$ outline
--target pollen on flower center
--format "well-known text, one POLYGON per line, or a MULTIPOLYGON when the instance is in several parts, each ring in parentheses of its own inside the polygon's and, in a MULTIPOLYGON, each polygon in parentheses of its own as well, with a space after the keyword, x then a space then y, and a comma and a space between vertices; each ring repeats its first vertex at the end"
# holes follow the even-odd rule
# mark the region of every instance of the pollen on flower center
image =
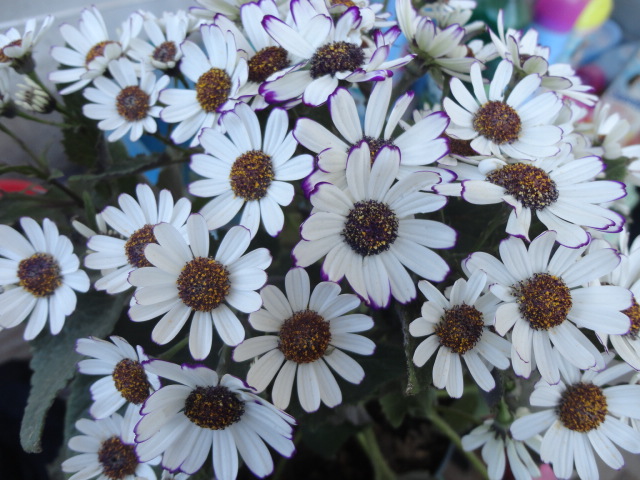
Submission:
POLYGON ((608 412, 607 400, 601 388, 593 384, 580 382, 569 386, 563 393, 559 404, 557 408, 557 415, 564 426, 569 429, 575 431, 585 433, 597 428, 603 423, 608 412))
POLYGON ((264 48, 259 51, 249 60, 248 65, 249 71, 248 76, 248 80, 252 82, 261 83, 265 81, 270 75, 289 66, 291 61, 288 58, 287 52, 284 48, 277 46, 270 46, 264 48))
POLYGON ((344 229, 341 233, 345 241, 354 251, 363 256, 376 255, 389 249, 398 236, 398 219, 394 212, 385 204, 374 200, 368 200, 355 203, 347 216, 344 229))
POLYGON ((137 86, 127 86, 120 91, 116 98, 116 108, 119 115, 130 122, 138 121, 142 120, 146 117, 150 107, 149 103, 150 99, 149 95, 137 86))
POLYGON ((462 156, 466 157, 477 156, 478 154, 470 145, 472 140, 465 140, 454 138, 444 133, 443 132, 442 137, 448 139, 449 146, 449 150, 450 154, 462 156))
POLYGON ((235 196, 243 198, 248 201, 253 200, 258 200, 264 197, 274 178, 274 172, 271 157, 259 150, 253 150, 243 154, 234 161, 230 173, 230 184, 235 196))
POLYGON ((473 119, 473 128, 481 135, 489 139, 498 145, 509 144, 517 140, 522 128, 521 120, 516 110, 506 103, 499 101, 488 101, 477 110, 473 119))
POLYGON ((135 452, 135 445, 124 444, 120 438, 114 436, 102 442, 98 454, 98 459, 102 467, 102 474, 113 480, 120 480, 130 475, 134 474, 139 464, 139 460, 135 452))
POLYGON ((308 310, 295 312, 293 316, 285 320, 282 325, 279 332, 279 347, 285 358, 299 364, 314 362, 323 356, 328 346, 331 339, 330 326, 328 322, 314 311, 308 310))
POLYGON ((338 42, 333 42, 323 46, 316 50, 310 61, 311 68, 310 73, 312 78, 317 78, 327 74, 332 75, 338 72, 345 71, 353 71, 360 67, 364 62, 364 52, 361 47, 348 42, 340 41, 338 42))
POLYGON ((535 330, 548 330, 563 323, 572 307, 572 300, 570 291, 562 279, 546 273, 536 273, 533 277, 520 282, 512 287, 518 303, 521 315, 528 321, 531 328, 535 330))
POLYGON ((378 153, 383 147, 388 146, 394 146, 393 140, 389 139, 379 138, 375 138, 368 136, 363 136, 363 140, 367 143, 370 151, 371 165, 373 163, 378 153))
POLYGON ((228 388, 223 386, 206 386, 208 387, 197 386, 188 396, 185 402, 184 413, 190 421, 202 428, 207 428, 213 430, 222 430, 240 421, 245 411, 244 406, 244 402, 228 388))
POLYGON ((229 76, 223 69, 213 68, 201 75, 196 83, 196 98, 203 110, 209 113, 214 112, 228 100, 231 88, 231 80, 229 76))
POLYGON ((351 0, 330 0, 331 6, 336 6, 340 5, 348 7, 353 7, 357 5, 351 0))
POLYGON ((159 62, 167 63, 175 60, 175 57, 177 53, 177 47, 173 41, 166 41, 163 42, 155 48, 152 54, 153 59, 159 62))
POLYGON ((6 63, 11 62, 15 59, 8 57, 5 53, 5 48, 15 46, 21 46, 22 44, 22 39, 17 39, 13 41, 4 46, 5 47, 0 48, 0 63, 6 63))
POLYGON ((58 263, 51 255, 43 253, 37 253, 19 262, 17 274, 20 286, 33 295, 39 297, 45 297, 51 295, 62 283, 60 267, 58 263))
POLYGON ((454 353, 463 354, 474 348, 482 336, 484 325, 483 317, 482 313, 473 306, 461 304, 445 310, 444 314, 435 328, 434 332, 439 338, 440 344, 451 349, 454 353))
POLYGON ((140 362, 125 358, 116 364, 112 376, 116 388, 125 399, 129 402, 138 405, 142 404, 149 396, 151 387, 143 367, 140 362))
POLYGON ((632 305, 627 309, 621 312, 628 316, 631 322, 630 330, 625 336, 636 339, 640 330, 640 306, 637 302, 635 296, 632 296, 632 305))
POLYGON ((103 41, 96 44, 90 48, 85 57, 85 65, 88 66, 92 60, 99 56, 104 56, 104 51, 107 45, 112 44, 117 42, 106 40, 108 41, 103 41))
POLYGON ((194 310, 204 312, 208 312, 219 306, 230 292, 230 286, 229 273, 225 267, 212 258, 196 257, 185 265, 177 280, 178 294, 183 303, 194 310))
POLYGON ((558 199, 559 193, 555 183, 543 169, 528 164, 520 163, 507 165, 487 175, 487 181, 496 185, 503 187, 507 193, 515 198, 525 207, 534 210, 541 210, 552 204, 558 199))
POLYGON ((153 266, 147 259, 144 254, 144 250, 147 245, 151 243, 157 243, 153 230, 154 226, 147 224, 133 233, 129 238, 125 244, 125 252, 129 263, 137 268, 148 267, 153 266))

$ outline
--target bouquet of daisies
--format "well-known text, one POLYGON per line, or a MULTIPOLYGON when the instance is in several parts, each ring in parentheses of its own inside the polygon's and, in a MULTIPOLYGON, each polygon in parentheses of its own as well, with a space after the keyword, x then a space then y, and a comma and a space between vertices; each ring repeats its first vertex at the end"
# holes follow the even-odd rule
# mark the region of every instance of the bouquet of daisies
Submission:
POLYGON ((627 145, 630 124, 584 85, 569 64, 549 64, 549 49, 538 45, 536 31, 505 28, 501 14, 494 28, 474 19, 475 1, 437 1, 418 9, 408 0, 395 0, 395 15, 380 3, 314 0, 200 0, 188 11, 133 13, 111 32, 97 7, 83 9, 76 23, 59 26, 64 43, 49 52, 60 68, 39 73, 31 54, 54 18, 0 34, 0 131, 23 149, 26 162, 0 165, 1 176, 21 180, 25 187, 0 199, 0 329, 20 328, 32 347, 32 386, 21 429, 22 448, 38 452, 44 420, 54 399, 63 391, 66 399, 65 440, 57 465, 70 479, 205 479, 325 477, 393 479, 408 475, 435 475, 452 466, 475 469, 481 478, 538 479, 549 465, 557 478, 597 479, 601 468, 623 469, 626 455, 640 453, 640 340, 640 245, 625 226, 633 204, 624 198, 640 180, 640 145, 627 145), (60 169, 12 128, 13 117, 58 127, 67 160, 60 169))

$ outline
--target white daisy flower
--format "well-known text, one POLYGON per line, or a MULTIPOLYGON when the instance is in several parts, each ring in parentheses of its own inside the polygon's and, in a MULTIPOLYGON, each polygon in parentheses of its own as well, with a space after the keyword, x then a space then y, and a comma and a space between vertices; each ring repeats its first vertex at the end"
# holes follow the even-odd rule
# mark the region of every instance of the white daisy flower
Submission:
POLYGON ((289 25, 276 17, 268 15, 264 17, 262 23, 267 33, 281 46, 287 50, 296 64, 263 84, 260 88, 260 92, 269 103, 288 101, 301 98, 304 103, 311 106, 317 106, 326 102, 328 98, 338 87, 340 81, 355 83, 356 82, 377 81, 392 76, 392 71, 407 64, 414 56, 409 55, 393 60, 387 60, 390 47, 400 35, 400 30, 395 27, 390 29, 384 34, 379 31, 374 32, 374 45, 362 47, 363 39, 360 33, 360 26, 363 20, 358 8, 353 7, 349 9, 334 23, 328 13, 324 4, 317 10, 318 6, 308 0, 291 3, 293 25, 289 25))
POLYGON ((450 85, 452 94, 459 104, 447 97, 443 101, 443 107, 452 120, 448 131, 459 139, 472 140, 471 147, 481 155, 507 155, 515 159, 531 159, 548 157, 556 154, 560 151, 556 145, 562 138, 562 130, 551 123, 563 107, 560 99, 552 92, 536 94, 541 82, 540 75, 529 75, 516 84, 505 99, 506 90, 512 79, 513 66, 511 62, 503 60, 498 66, 490 85, 488 97, 485 91, 479 64, 474 64, 471 68, 471 79, 475 96, 471 94, 458 78, 452 78, 450 85))
POLYGON ((321 183, 310 197, 314 208, 312 214, 301 226, 302 241, 297 244, 292 253, 298 266, 306 267, 325 256, 322 271, 327 279, 338 282, 345 276, 355 292, 375 307, 387 307, 392 296, 403 304, 416 297, 415 285, 406 268, 425 278, 436 281, 444 280, 449 271, 447 264, 432 248, 450 248, 455 244, 456 232, 450 227, 436 221, 414 218, 414 214, 437 211, 445 205, 447 198, 420 190, 430 190, 441 178, 434 172, 418 172, 393 184, 399 169, 399 153, 396 147, 383 146, 372 166, 368 143, 363 142, 352 150, 347 163, 346 175, 348 188, 344 191, 334 185, 321 183))
POLYGON ((396 9, 399 26, 408 41, 409 47, 416 55, 423 68, 430 73, 438 83, 442 84, 444 74, 468 80, 471 66, 478 63, 476 59, 468 56, 468 50, 464 44, 464 39, 467 33, 465 29, 457 21, 444 28, 429 16, 421 16, 413 6, 410 0, 396 0, 396 9))
POLYGON ((12 27, 5 32, 0 34, 0 68, 10 66, 20 73, 27 73, 33 70, 33 64, 30 60, 33 49, 45 32, 49 30, 54 19, 53 15, 47 15, 44 19, 39 29, 37 29, 37 21, 33 18, 27 20, 23 35, 17 29, 12 27))
POLYGON ((418 283, 419 288, 427 299, 421 310, 422 316, 412 321, 409 327, 410 334, 415 337, 428 337, 417 346, 413 356, 413 362, 420 368, 437 352, 433 372, 433 383, 438 388, 445 388, 451 397, 458 398, 462 397, 464 385, 461 361, 463 359, 474 380, 483 391, 492 391, 495 387, 495 381, 490 371, 494 366, 500 369, 509 368, 510 343, 489 330, 493 323, 495 312, 500 301, 490 293, 481 295, 486 283, 486 275, 481 271, 475 271, 468 280, 458 279, 450 290, 448 299, 443 295, 428 281, 423 280, 418 283))
POLYGON ((134 429, 141 418, 137 407, 131 406, 126 411, 124 418, 118 414, 114 414, 107 418, 95 420, 81 419, 76 422, 74 427, 83 434, 71 438, 68 443, 69 449, 81 453, 64 461, 61 466, 62 470, 67 473, 74 473, 68 480, 87 480, 96 477, 100 480, 137 480, 143 478, 147 480, 156 480, 156 474, 151 466, 159 464, 160 458, 151 458, 146 461, 141 461, 135 449, 134 429))
POLYGON ((589 283, 611 272, 620 262, 617 252, 612 249, 601 249, 584 253, 587 247, 569 248, 560 245, 551 257, 551 253, 556 237, 555 231, 547 231, 533 240, 528 249, 520 238, 512 237, 502 241, 499 248, 501 261, 483 251, 470 254, 464 265, 471 272, 482 270, 487 274, 491 292, 504 302, 495 313, 495 330, 502 336, 511 331, 512 350, 511 357, 514 370, 517 375, 528 378, 536 365, 542 376, 548 383, 557 383, 560 378, 560 364, 562 360, 582 369, 604 368, 602 355, 579 328, 613 334, 626 334, 630 328, 630 319, 621 311, 631 307, 631 291, 621 287, 596 285, 584 287, 589 283), (551 358, 552 343, 560 354, 557 361, 551 358))
POLYGON ((191 20, 185 11, 180 10, 176 12, 164 12, 160 19, 148 12, 144 13, 143 27, 149 41, 145 41, 140 38, 131 38, 130 49, 127 53, 131 58, 140 62, 149 64, 154 68, 165 71, 171 71, 177 67, 182 57, 180 46, 187 37, 191 20))
POLYGON ((245 54, 248 62, 248 80, 242 90, 242 94, 252 96, 251 105, 254 110, 260 110, 266 108, 268 104, 259 92, 260 86, 275 73, 283 70, 291 65, 291 60, 289 52, 278 44, 275 40, 268 35, 262 25, 263 18, 268 15, 283 19, 275 0, 262 0, 245 4, 240 9, 240 16, 242 32, 237 24, 227 17, 219 14, 215 16, 214 23, 224 30, 232 32, 236 41, 238 49, 245 54))
MULTIPOLYGON (((58 92, 63 96, 82 89, 94 79, 100 76, 105 72, 110 61, 119 58, 129 45, 110 39, 107 27, 97 7, 93 6, 82 11, 78 29, 68 24, 61 25, 60 32, 69 47, 54 46, 51 50, 51 56, 60 63, 71 68, 50 72, 49 81, 56 83, 72 83, 58 92)), ((136 16, 131 16, 123 25, 125 31, 130 33, 135 27, 131 23, 136 16)), ((126 39, 132 35, 125 35, 126 39)))
POLYGON ((106 418, 119 410, 123 405, 128 404, 141 406, 152 392, 161 387, 157 376, 145 371, 144 364, 150 360, 139 345, 134 349, 124 338, 117 336, 110 336, 111 342, 94 337, 77 339, 76 348, 77 353, 94 358, 78 361, 78 372, 89 375, 106 375, 91 385, 90 389, 93 401, 89 413, 96 419, 106 418))
POLYGON ((250 232, 242 226, 232 227, 222 240, 214 257, 209 256, 210 234, 203 216, 194 213, 187 221, 187 241, 172 224, 162 223, 152 229, 157 242, 148 244, 143 253, 153 266, 139 268, 130 273, 129 282, 137 288, 134 296, 138 304, 130 307, 129 317, 136 322, 147 321, 162 316, 152 332, 152 340, 162 346, 175 338, 190 317, 192 319, 189 338, 190 351, 194 359, 204 359, 209 355, 213 339, 213 325, 225 344, 235 346, 244 340, 245 332, 242 324, 226 303, 244 313, 256 312, 262 304, 261 296, 255 291, 266 283, 265 269, 271 264, 271 256, 266 248, 260 248, 244 254, 251 240, 250 232))
POLYGON ((247 382, 259 392, 265 390, 275 377, 271 397, 276 407, 286 409, 289 405, 293 385, 297 378, 298 398, 303 409, 308 412, 316 411, 322 402, 331 408, 342 402, 341 390, 328 366, 350 383, 358 384, 363 380, 365 373, 361 366, 342 350, 346 350, 363 355, 371 355, 376 347, 371 340, 355 333, 370 329, 374 325, 371 317, 361 314, 346 314, 360 305, 360 300, 353 294, 339 294, 341 288, 333 282, 320 282, 311 293, 308 273, 303 268, 292 268, 285 277, 286 296, 278 287, 268 285, 261 290, 264 307, 249 316, 249 323, 257 330, 275 334, 247 339, 235 348, 233 356, 235 361, 243 361, 260 356, 247 373, 247 382))
POLYGON ((169 82, 169 77, 165 75, 157 79, 152 71, 143 67, 140 71, 141 77, 137 78, 135 65, 125 57, 110 61, 108 70, 114 80, 101 76, 94 79, 93 83, 97 88, 88 87, 84 89, 83 94, 86 99, 93 103, 88 103, 83 106, 83 114, 87 117, 99 121, 98 126, 101 130, 112 131, 107 137, 108 141, 113 142, 118 140, 128 133, 130 141, 135 142, 146 132, 154 134, 157 130, 157 125, 155 119, 160 116, 161 107, 156 105, 160 90, 166 87, 169 82))
POLYGON ((320 182, 332 183, 340 188, 346 188, 346 167, 349 150, 362 141, 367 143, 373 159, 384 145, 397 147, 400 153, 400 166, 397 177, 402 178, 420 170, 423 166, 435 163, 448 152, 447 141, 441 136, 448 123, 448 119, 443 112, 437 112, 422 118, 399 135, 393 136, 400 120, 413 99, 413 92, 408 92, 397 99, 389 112, 389 106, 392 90, 392 79, 375 82, 362 122, 353 96, 345 88, 340 88, 330 96, 328 102, 330 115, 339 136, 320 123, 308 118, 301 118, 297 121, 293 134, 300 143, 318 156, 318 168, 305 182, 305 189, 309 192, 320 182))
POLYGON ((312 172, 313 158, 306 154, 293 157, 297 143, 292 133, 288 131, 289 118, 285 109, 273 109, 266 122, 264 136, 256 113, 247 104, 240 104, 231 112, 227 112, 221 118, 220 123, 227 136, 213 129, 204 129, 199 141, 207 153, 193 155, 190 165, 192 170, 207 179, 194 181, 189 186, 189 193, 199 197, 215 197, 202 207, 200 211, 207 221, 208 228, 212 230, 222 227, 231 221, 242 208, 242 214, 239 224, 246 227, 255 237, 261 222, 270 236, 277 236, 283 228, 284 216, 281 207, 290 204, 294 196, 294 186, 287 181, 299 180, 312 172))
POLYGON ((555 475, 563 480, 572 477, 574 465, 580 478, 597 480, 599 476, 594 451, 610 467, 617 470, 623 467, 624 461, 617 446, 635 454, 640 453, 640 434, 618 418, 640 419, 640 405, 637 400, 640 393, 640 385, 618 385, 611 387, 603 387, 629 372, 630 368, 624 363, 599 372, 587 371, 581 375, 577 370, 569 369, 563 373, 567 379, 556 384, 549 384, 543 381, 538 382, 530 398, 531 405, 546 408, 541 411, 516 419, 510 428, 514 439, 523 440, 544 432, 540 452, 542 461, 552 463, 555 475))
POLYGON ((121 194, 118 199, 119 207, 107 206, 100 215, 104 228, 99 235, 93 234, 89 239, 87 246, 91 252, 85 258, 85 267, 103 271, 103 276, 94 283, 97 290, 103 290, 110 294, 116 294, 127 290, 132 286, 128 282, 129 274, 137 268, 151 266, 143 252, 147 244, 156 242, 153 229, 157 224, 166 223, 174 226, 186 235, 185 223, 190 213, 191 203, 185 198, 181 198, 174 204, 172 194, 167 190, 161 190, 157 200, 150 186, 140 183, 136 188, 137 200, 128 194, 121 194), (108 228, 112 228, 121 238, 106 234, 108 228))
POLYGON ((216 124, 221 113, 230 110, 240 101, 239 92, 248 79, 248 68, 246 60, 241 57, 232 34, 214 25, 202 25, 200 31, 206 53, 196 44, 188 40, 184 41, 181 46, 183 57, 180 63, 180 71, 195 84, 194 89, 181 89, 169 88, 162 91, 159 100, 167 105, 161 112, 161 119, 169 123, 179 123, 172 131, 171 138, 177 145, 191 139, 190 147, 198 145, 199 133, 203 127, 212 127, 216 124))
POLYGON ((293 418, 254 394, 252 389, 236 377, 225 375, 219 379, 215 371, 202 366, 177 365, 153 359, 148 367, 154 374, 178 383, 164 386, 149 397, 142 408, 143 417, 136 427, 137 454, 144 460, 163 454, 162 464, 165 469, 193 474, 200 469, 211 451, 214 474, 218 480, 234 480, 238 472, 238 453, 250 470, 261 479, 273 472, 273 461, 267 445, 285 457, 290 457, 295 449, 292 439, 293 418))
POLYGON ((465 451, 473 451, 481 447, 481 457, 487 465, 489 480, 503 480, 507 464, 515 480, 530 480, 541 476, 540 469, 532 457, 527 447, 539 453, 541 438, 538 434, 524 441, 515 440, 504 426, 499 424, 493 419, 489 419, 461 438, 462 446, 465 451))
POLYGON ((5 328, 15 327, 29 317, 24 334, 24 340, 32 340, 41 332, 48 320, 51 334, 56 335, 63 329, 65 318, 76 309, 76 295, 73 291, 84 292, 88 291, 90 282, 86 273, 79 269, 79 259, 73 252, 73 246, 68 237, 59 234, 56 224, 45 218, 41 227, 36 221, 28 217, 21 217, 20 222, 21 227, 27 238, 7 225, 0 225, 0 283, 5 289, 0 295, 0 327, 5 328))
POLYGON ((20 80, 25 83, 18 83, 15 98, 16 105, 28 112, 47 114, 52 112, 55 108, 56 102, 54 98, 37 83, 24 74, 20 80))
MULTIPOLYGON (((574 248, 585 245, 591 240, 586 228, 612 233, 621 232, 625 219, 621 215, 601 205, 622 198, 626 195, 625 185, 621 182, 605 180, 594 180, 606 168, 600 158, 593 156, 575 159, 569 154, 559 158, 547 158, 531 162, 508 163, 499 159, 492 158, 481 161, 477 168, 468 166, 450 167, 462 180, 460 193, 467 202, 481 205, 505 202, 511 209, 506 227, 506 233, 528 239, 533 213, 549 229, 557 232, 557 241, 566 246, 574 248)), ((452 193, 452 187, 446 186, 436 190, 442 193, 452 193)))
POLYGON ((624 148, 623 145, 631 129, 628 120, 622 117, 619 112, 612 111, 612 105, 605 102, 601 101, 595 106, 591 122, 582 122, 576 126, 577 131, 591 138, 595 149, 594 153, 606 159, 614 160, 622 156, 624 148))
POLYGON ((9 70, 0 68, 0 115, 15 115, 15 106, 12 100, 12 96, 10 92, 10 81, 9 70))
MULTIPOLYGON (((249 3, 249 0, 195 0, 203 7, 191 7, 189 12, 198 18, 203 19, 206 23, 210 23, 219 13, 231 20, 235 21, 241 16, 241 7, 249 3)), ((288 9, 289 3, 287 0, 277 0, 278 8, 284 12, 288 9)))
MULTIPOLYGON (((610 335, 598 332, 598 335, 606 349, 609 341, 618 355, 626 362, 636 370, 640 370, 640 343, 637 338, 640 331, 640 306, 637 301, 640 296, 640 238, 636 238, 631 245, 628 245, 629 236, 627 231, 623 231, 618 237, 621 262, 614 271, 600 279, 604 285, 616 285, 630 290, 632 294, 632 306, 622 312, 630 318, 631 324, 629 332, 623 335, 610 335)), ((589 248, 611 248, 608 242, 601 240, 594 240, 589 248)))

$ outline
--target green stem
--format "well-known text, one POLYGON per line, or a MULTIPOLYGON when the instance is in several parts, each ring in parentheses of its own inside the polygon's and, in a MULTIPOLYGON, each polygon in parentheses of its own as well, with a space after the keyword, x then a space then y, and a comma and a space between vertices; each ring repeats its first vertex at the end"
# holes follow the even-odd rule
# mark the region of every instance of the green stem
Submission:
POLYGON ((158 357, 159 359, 164 360, 170 360, 186 346, 188 342, 188 336, 181 340, 175 345, 165 352, 158 357))
POLYGON ((175 149, 180 151, 186 154, 190 154, 191 153, 189 149, 180 146, 173 143, 173 142, 157 132, 150 134, 150 135, 160 141, 164 144, 175 149))
MULTIPOLYGON (((49 95, 50 98, 55 99, 53 95, 46 86, 41 80, 35 71, 31 71, 26 75, 39 86, 45 92, 49 95)), ((55 110, 64 115, 68 116, 70 112, 61 105, 59 101, 55 101, 54 106, 55 110)))
POLYGON ((396 480, 396 475, 386 462, 385 458, 380 449, 374 432, 373 427, 369 426, 356 434, 356 439, 365 453, 368 457, 374 470, 374 480, 396 480))
MULTIPOLYGON (((283 457, 279 459, 279 460, 271 477, 270 476, 271 480, 280 480, 284 472, 288 462, 287 463, 288 457, 283 457)), ((299 429, 295 434, 293 440, 294 446, 297 448, 302 438, 302 433, 299 429)))
POLYGON ((432 409, 427 416, 434 426, 450 440, 469 461, 485 480, 489 479, 486 467, 482 461, 477 456, 474 452, 468 452, 463 449, 460 437, 454 429, 441 417, 432 409))
POLYGON ((60 128, 71 128, 75 125, 54 122, 46 120, 33 116, 19 110, 16 115, 27 120, 33 121, 41 124, 53 126, 60 128))

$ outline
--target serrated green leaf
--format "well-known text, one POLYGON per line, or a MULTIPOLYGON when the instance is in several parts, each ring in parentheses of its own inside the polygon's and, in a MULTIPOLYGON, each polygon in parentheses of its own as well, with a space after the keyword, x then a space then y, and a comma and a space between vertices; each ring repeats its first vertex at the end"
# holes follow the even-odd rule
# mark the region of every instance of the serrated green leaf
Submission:
POLYGON ((427 390, 423 390, 417 394, 408 396, 403 394, 399 391, 391 392, 381 397, 379 401, 382 411, 389 422, 394 428, 399 428, 404 419, 407 415, 412 417, 421 418, 426 418, 433 405, 433 394, 427 390))
POLYGON ((31 380, 31 388, 21 426, 20 439, 23 449, 30 453, 41 452, 41 437, 46 415, 59 391, 65 387, 76 371, 76 364, 80 357, 75 351, 75 342, 79 338, 91 335, 103 337, 110 333, 121 314, 124 303, 125 295, 112 296, 99 292, 93 292, 79 296, 77 307, 74 313, 66 319, 65 325, 60 334, 53 336, 44 332, 32 342, 33 357, 30 363, 33 373, 31 380))

